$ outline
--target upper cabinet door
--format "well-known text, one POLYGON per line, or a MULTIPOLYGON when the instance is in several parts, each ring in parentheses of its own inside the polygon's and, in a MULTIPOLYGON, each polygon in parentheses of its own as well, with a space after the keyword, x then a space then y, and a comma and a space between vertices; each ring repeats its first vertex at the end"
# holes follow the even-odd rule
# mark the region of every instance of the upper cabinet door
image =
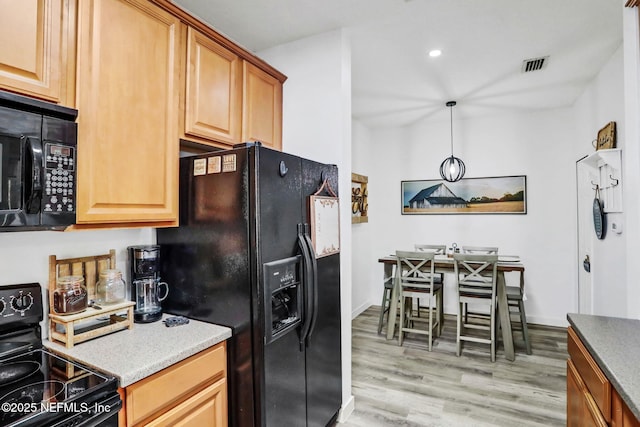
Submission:
POLYGON ((243 110, 242 141, 259 141, 271 148, 281 150, 282 126, 282 84, 275 78, 248 62, 244 60, 243 85, 243 110))
POLYGON ((73 33, 74 28, 68 30, 71 23, 68 13, 74 10, 73 1, 65 1, 63 6, 63 0, 2 0, 0 19, 0 58, 0 88, 58 103, 62 101, 72 107, 74 101, 66 99, 66 91, 63 87, 66 83, 66 61, 68 35, 73 33))
POLYGON ((241 97, 242 71, 241 60, 237 55, 196 30, 189 26, 188 31, 185 130, 185 135, 200 137, 230 144, 239 142, 241 130, 241 97))
POLYGON ((180 70, 183 64, 180 53, 184 47, 183 32, 179 19, 152 3, 144 0, 81 0, 79 12, 78 54, 78 173, 77 222, 81 224, 109 223, 177 221, 178 203, 178 117, 180 70))

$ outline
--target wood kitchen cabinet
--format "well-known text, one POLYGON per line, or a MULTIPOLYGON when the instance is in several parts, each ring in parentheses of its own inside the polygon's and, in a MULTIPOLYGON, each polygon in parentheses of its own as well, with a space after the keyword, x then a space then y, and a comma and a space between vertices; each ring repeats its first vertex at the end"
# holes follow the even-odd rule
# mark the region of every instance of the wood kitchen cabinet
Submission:
POLYGON ((170 225, 177 223, 178 209, 178 111, 183 43, 183 25, 179 19, 157 5, 145 0, 83 0, 79 3, 77 92, 78 96, 78 147, 77 226, 101 224, 170 225))
POLYGON ((187 62, 184 125, 184 139, 224 148, 243 141, 260 141, 265 145, 275 149, 281 150, 282 126, 282 78, 267 72, 246 60, 206 34, 189 26, 187 40, 187 62))
POLYGON ((243 65, 243 106, 242 141, 259 141, 270 148, 281 150, 282 126, 282 84, 275 78, 246 60, 243 65))
POLYGON ((39 0, 35 1, 13 0, 3 0, 0 16, 0 46, 11 47, 0 49, 0 88, 72 107, 74 107, 75 27, 76 0, 39 0))
POLYGON ((634 416, 581 341, 573 329, 568 327, 568 346, 569 360, 567 360, 567 427, 605 426, 622 427, 640 427, 640 423, 634 416))
POLYGON ((124 409, 120 412, 119 427, 155 426, 172 426, 222 427, 228 425, 226 367, 226 344, 223 342, 129 386, 120 392, 124 399, 124 409))
POLYGON ((187 61, 185 115, 184 132, 186 138, 198 137, 228 145, 239 142, 241 133, 242 107, 242 61, 239 56, 202 33, 189 26, 187 34, 187 61))

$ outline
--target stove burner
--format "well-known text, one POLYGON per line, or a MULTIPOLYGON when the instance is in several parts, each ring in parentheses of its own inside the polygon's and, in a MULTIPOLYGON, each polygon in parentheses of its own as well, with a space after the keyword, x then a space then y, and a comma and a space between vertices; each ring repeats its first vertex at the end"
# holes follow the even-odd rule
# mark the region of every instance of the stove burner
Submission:
POLYGON ((27 378, 40 370, 41 365, 39 363, 31 361, 23 361, 19 362, 12 362, 4 364, 0 364, 0 387, 2 387, 20 380, 27 378))

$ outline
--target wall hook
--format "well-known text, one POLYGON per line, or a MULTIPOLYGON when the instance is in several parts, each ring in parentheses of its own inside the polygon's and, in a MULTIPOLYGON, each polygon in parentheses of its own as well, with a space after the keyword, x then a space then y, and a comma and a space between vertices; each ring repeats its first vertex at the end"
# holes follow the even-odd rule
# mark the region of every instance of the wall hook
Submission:
POLYGON ((618 185, 619 185, 619 179, 614 178, 611 173, 609 176, 609 177, 612 181, 611 186, 614 187, 618 185))
POLYGON ((595 183, 591 180, 592 189, 594 190, 598 189, 599 185, 595 183))

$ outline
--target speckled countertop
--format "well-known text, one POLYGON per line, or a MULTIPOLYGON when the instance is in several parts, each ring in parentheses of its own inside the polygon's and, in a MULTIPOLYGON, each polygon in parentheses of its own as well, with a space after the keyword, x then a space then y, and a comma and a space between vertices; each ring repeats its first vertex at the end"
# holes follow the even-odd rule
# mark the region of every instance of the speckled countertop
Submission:
MULTIPOLYGON (((46 340, 43 344, 52 351, 118 378, 121 387, 126 387, 140 380, 231 337, 231 329, 222 326, 191 320, 188 324, 167 328, 162 321, 147 324, 135 323, 133 329, 116 332, 78 344, 68 350, 64 345, 46 340)), ((169 316, 164 315, 163 319, 169 316)))
POLYGON ((640 320, 577 314, 568 314, 567 319, 606 376, 637 419, 640 419, 640 364, 638 364, 638 356, 640 352, 640 320))

